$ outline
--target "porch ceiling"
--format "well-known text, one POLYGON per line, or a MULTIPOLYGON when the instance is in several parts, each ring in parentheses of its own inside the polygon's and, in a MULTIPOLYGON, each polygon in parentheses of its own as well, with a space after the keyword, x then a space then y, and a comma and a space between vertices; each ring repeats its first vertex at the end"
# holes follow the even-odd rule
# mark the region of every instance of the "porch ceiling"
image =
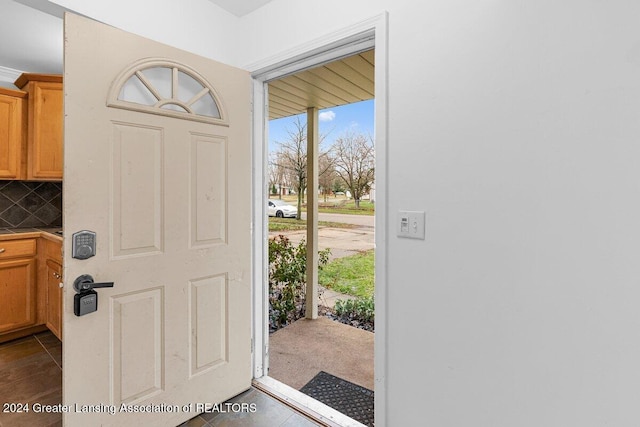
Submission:
POLYGON ((343 105, 374 98, 374 50, 372 49, 361 53, 273 81, 268 84, 269 102, 269 120, 305 113, 308 107, 315 107, 322 109, 343 105))

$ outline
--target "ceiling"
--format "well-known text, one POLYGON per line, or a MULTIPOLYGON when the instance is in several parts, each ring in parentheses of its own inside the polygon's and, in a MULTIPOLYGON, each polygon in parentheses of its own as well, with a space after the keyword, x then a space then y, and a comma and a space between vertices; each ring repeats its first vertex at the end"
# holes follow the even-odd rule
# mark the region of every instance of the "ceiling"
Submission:
MULTIPOLYGON (((62 19, 53 15, 55 7, 50 3, 45 2, 50 8, 50 14, 12 0, 0 0, 0 14, 3 18, 0 27, 0 77, 4 77, 3 80, 16 80, 11 78, 11 70, 19 72, 62 73, 63 51, 63 32, 62 19)), ((31 0, 20 0, 27 2, 31 0)), ((57 8, 60 13, 61 8, 57 8)))
MULTIPOLYGON (((22 72, 51 73, 62 73, 63 67, 63 28, 62 17, 65 9, 46 0, 0 0, 0 16, 2 16, 2 25, 0 25, 0 86, 12 86, 3 82, 12 82, 22 72)), ((263 6, 273 0, 208 0, 238 17, 246 15, 263 6)))
MULTIPOLYGON (((60 74, 63 70, 63 26, 62 17, 64 9, 46 0, 0 0, 0 14, 3 18, 3 22, 0 26, 0 86, 10 86, 21 72, 51 73, 60 74)), ((373 49, 346 58, 288 76, 269 83, 270 120, 302 113, 309 107, 317 107, 322 109, 374 98, 374 60, 373 49)), ((237 16, 243 16, 263 6, 273 0, 208 0, 237 16)))
POLYGON ((239 17, 240 17, 252 12, 268 3, 273 0, 209 0, 223 9, 239 17))
POLYGON ((276 119, 306 112, 308 107, 316 107, 320 109, 349 104, 374 98, 374 49, 363 52, 273 81, 269 83, 269 119, 276 119))

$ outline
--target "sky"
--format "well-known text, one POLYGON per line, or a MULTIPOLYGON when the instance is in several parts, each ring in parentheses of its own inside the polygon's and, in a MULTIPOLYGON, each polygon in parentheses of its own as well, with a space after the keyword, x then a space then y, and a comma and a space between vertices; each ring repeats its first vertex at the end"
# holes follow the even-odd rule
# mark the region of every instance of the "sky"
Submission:
MULTIPOLYGON (((319 111, 319 133, 326 135, 323 146, 327 147, 331 145, 334 140, 349 131, 373 136, 374 132, 374 99, 341 106, 329 108, 319 111)), ((297 116, 283 118, 269 121, 269 151, 277 149, 277 143, 288 139, 287 128, 292 130, 295 129, 294 124, 297 116)), ((300 115, 302 123, 306 123, 306 113, 300 115)))

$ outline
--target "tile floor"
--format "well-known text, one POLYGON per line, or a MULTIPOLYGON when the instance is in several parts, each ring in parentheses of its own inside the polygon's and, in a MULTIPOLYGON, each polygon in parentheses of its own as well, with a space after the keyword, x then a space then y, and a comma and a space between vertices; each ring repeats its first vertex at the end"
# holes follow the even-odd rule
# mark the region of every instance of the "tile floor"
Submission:
POLYGON ((272 397, 252 387, 251 389, 229 400, 228 403, 254 403, 256 408, 255 412, 241 412, 237 413, 227 412, 220 412, 208 414, 202 414, 182 424, 178 427, 312 427, 320 425, 308 419, 272 397))
MULTIPOLYGON (((51 333, 47 331, 9 342, 0 344, 0 403, 9 402, 35 402, 54 405, 62 402, 62 343, 51 333)), ((184 423, 179 427, 312 427, 318 425, 279 401, 256 389, 252 388, 246 392, 229 400, 229 403, 247 403, 256 408, 254 412, 218 412, 200 415, 184 423)), ((62 426, 61 414, 33 413, 12 414, 0 412, 0 427, 52 427, 62 426)))
MULTIPOLYGON (((21 402, 49 404, 56 404, 62 401, 62 344, 51 332, 47 331, 23 338, 0 344, 0 402, 21 402)), ((34 426, 41 427, 62 426, 61 414, 49 413, 4 413, 0 411, 0 427, 9 427, 34 426)))

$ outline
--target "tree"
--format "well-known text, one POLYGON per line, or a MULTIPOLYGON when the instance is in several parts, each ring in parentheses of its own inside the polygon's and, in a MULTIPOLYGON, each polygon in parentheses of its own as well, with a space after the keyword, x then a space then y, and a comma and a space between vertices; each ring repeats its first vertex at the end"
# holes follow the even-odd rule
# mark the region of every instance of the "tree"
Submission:
MULTIPOLYGON (((274 154, 274 167, 282 168, 286 179, 294 189, 297 195, 297 219, 301 218, 302 199, 307 186, 307 128, 306 123, 302 123, 300 116, 297 116, 292 128, 287 128, 288 138, 284 141, 278 141, 279 147, 278 151, 274 154)), ((322 143, 324 136, 320 134, 318 144, 322 143)), ((319 156, 321 157, 327 153, 319 151, 319 156)), ((322 175, 325 172, 321 168, 318 175, 322 175)))
POLYGON ((319 182, 320 190, 325 202, 327 201, 327 196, 333 191, 334 183, 337 178, 333 164, 333 160, 327 153, 323 153, 323 154, 319 156, 318 165, 320 171, 323 171, 323 173, 319 175, 319 182))
POLYGON ((374 181, 374 163, 375 163, 373 138, 358 133, 348 132, 336 140, 332 149, 334 161, 333 163, 337 174, 343 181, 351 193, 355 203, 356 208, 360 208, 360 201, 363 195, 368 193, 374 181))
POLYGON ((293 124, 293 129, 287 128, 288 139, 284 141, 279 141, 279 149, 276 154, 276 166, 282 169, 291 179, 291 183, 297 195, 297 219, 300 219, 303 193, 306 187, 306 164, 307 160, 306 149, 306 124, 303 124, 298 116, 293 124))
POLYGON ((286 178, 286 173, 284 169, 279 163, 277 153, 271 153, 269 156, 269 162, 268 166, 269 176, 269 185, 271 189, 272 194, 278 194, 279 198, 282 198, 282 188, 288 185, 286 178))

